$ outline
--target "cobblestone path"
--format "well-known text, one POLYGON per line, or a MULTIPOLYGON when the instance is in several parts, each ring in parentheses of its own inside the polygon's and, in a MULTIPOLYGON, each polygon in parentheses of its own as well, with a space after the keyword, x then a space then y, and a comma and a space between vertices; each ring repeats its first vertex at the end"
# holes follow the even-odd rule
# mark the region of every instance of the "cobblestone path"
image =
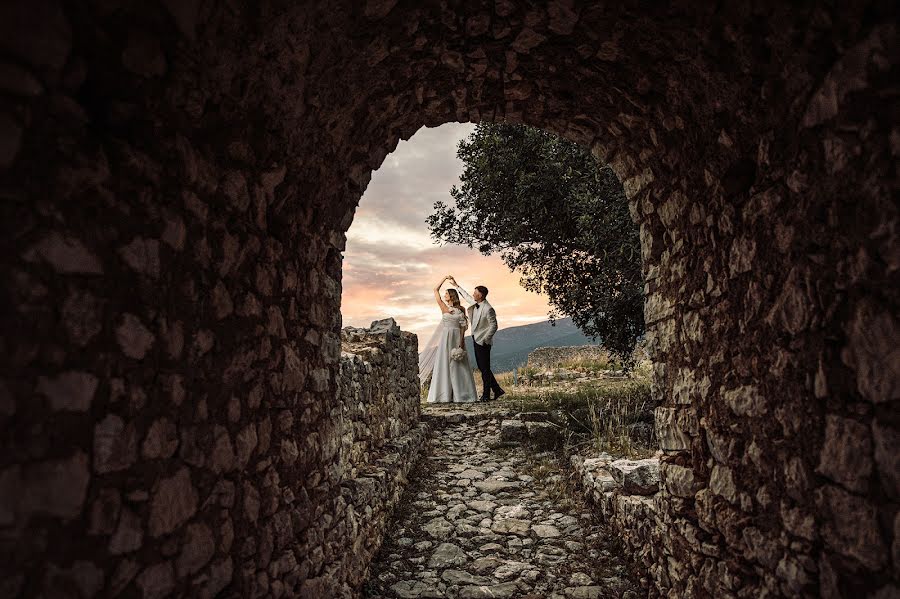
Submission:
POLYGON ((411 475, 411 485, 392 524, 388 526, 384 544, 372 567, 363 595, 369 598, 473 598, 584 599, 612 597, 636 598, 643 595, 618 552, 618 545, 594 519, 589 507, 577 500, 555 503, 548 493, 548 483, 531 476, 533 462, 521 447, 498 447, 500 425, 497 418, 451 424, 434 431, 423 461, 411 475))

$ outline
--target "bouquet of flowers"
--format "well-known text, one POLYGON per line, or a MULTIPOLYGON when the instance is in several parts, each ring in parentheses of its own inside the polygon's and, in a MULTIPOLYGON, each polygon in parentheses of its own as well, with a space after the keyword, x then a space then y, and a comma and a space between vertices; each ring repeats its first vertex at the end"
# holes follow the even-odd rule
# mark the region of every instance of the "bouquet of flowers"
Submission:
POLYGON ((451 350, 450 355, 451 360, 458 362, 462 361, 466 354, 464 349, 458 347, 451 350))

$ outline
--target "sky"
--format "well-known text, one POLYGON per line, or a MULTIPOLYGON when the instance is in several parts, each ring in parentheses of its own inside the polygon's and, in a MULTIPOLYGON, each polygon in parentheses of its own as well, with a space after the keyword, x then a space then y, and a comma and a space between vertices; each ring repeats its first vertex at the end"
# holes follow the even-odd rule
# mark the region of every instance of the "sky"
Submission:
POLYGON ((484 257, 477 250, 455 245, 437 245, 430 236, 425 220, 432 212, 434 203, 440 201, 451 204, 450 188, 458 182, 464 166, 456 156, 457 144, 474 130, 473 124, 448 123, 437 128, 422 128, 408 141, 401 141, 395 151, 386 157, 381 167, 374 173, 356 211, 354 220, 348 232, 343 264, 343 284, 342 307, 343 326, 368 327, 372 321, 390 316, 396 320, 402 329, 416 333, 422 346, 439 323, 440 311, 433 297, 433 288, 444 275, 452 273, 470 294, 476 285, 483 285, 489 288, 488 299, 497 312, 499 329, 547 320, 548 307, 546 296, 526 291, 519 284, 519 274, 510 272, 497 253, 484 257))

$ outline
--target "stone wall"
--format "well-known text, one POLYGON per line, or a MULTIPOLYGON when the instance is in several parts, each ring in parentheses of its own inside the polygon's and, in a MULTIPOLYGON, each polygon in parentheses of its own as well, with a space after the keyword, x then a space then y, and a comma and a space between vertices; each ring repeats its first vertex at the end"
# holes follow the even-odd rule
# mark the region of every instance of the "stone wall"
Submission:
POLYGON ((675 465, 697 485, 689 497, 664 492, 657 583, 671 596, 839 596, 893 591, 900 580, 899 367, 897 191, 897 17, 892 4, 873 0, 847 3, 519 2, 509 0, 458 2, 383 1, 314 3, 233 1, 108 3, 13 0, 0 4, 0 268, 3 325, 0 340, 0 577, 10 594, 48 594, 77 587, 84 596, 140 588, 147 595, 229 592, 250 596, 277 595, 318 575, 309 564, 331 563, 340 549, 304 535, 311 519, 335 518, 338 446, 324 443, 341 424, 334 398, 340 376, 341 254, 359 197, 384 157, 419 128, 454 121, 505 121, 536 125, 589 148, 621 178, 641 235, 647 323, 665 481, 675 465))
POLYGON ((401 331, 392 318, 374 322, 370 329, 344 328, 342 334, 341 372, 339 382, 340 427, 318 441, 321 445, 339 444, 338 459, 334 466, 341 474, 338 491, 341 498, 335 506, 320 506, 321 518, 314 518, 310 526, 316 537, 325 539, 325 547, 311 545, 297 549, 301 570, 295 579, 302 584, 286 591, 312 597, 354 596, 365 579, 370 561, 380 546, 389 514, 397 504, 406 481, 406 477, 425 440, 427 426, 419 422, 419 394, 417 340, 415 335, 401 331), (317 560, 327 546, 332 560, 319 564, 317 560), (309 578, 303 582, 305 568, 309 565, 309 578))
POLYGON ((418 373, 418 349, 416 335, 402 331, 392 318, 373 322, 369 329, 347 327, 342 330, 342 345, 340 391, 344 426, 340 463, 348 465, 353 476, 357 474, 358 465, 370 464, 373 453, 402 437, 419 422, 420 396, 418 373))
POLYGON ((644 574, 642 582, 648 584, 650 597, 658 597, 665 588, 670 587, 669 572, 663 551, 664 543, 663 537, 669 532, 660 517, 662 498, 660 492, 660 467, 658 457, 641 460, 618 460, 607 453, 594 457, 586 458, 580 455, 571 455, 570 463, 577 476, 585 495, 598 509, 603 519, 622 542, 634 561, 644 574))
POLYGON ((544 347, 538 348, 529 353, 527 359, 527 366, 539 368, 551 368, 565 361, 569 361, 578 359, 589 360, 596 360, 608 358, 609 354, 600 346, 587 345, 587 346, 553 347, 544 347))

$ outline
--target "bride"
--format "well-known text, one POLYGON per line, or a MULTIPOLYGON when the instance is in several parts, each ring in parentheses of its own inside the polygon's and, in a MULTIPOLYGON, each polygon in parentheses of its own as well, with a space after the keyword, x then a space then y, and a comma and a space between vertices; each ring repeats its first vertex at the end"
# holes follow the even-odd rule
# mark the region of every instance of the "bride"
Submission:
POLYGON ((441 285, 451 277, 447 276, 434 288, 434 296, 441 311, 441 323, 419 355, 420 381, 424 382, 432 374, 427 403, 454 402, 475 402, 477 398, 473 375, 464 342, 468 321, 465 311, 461 306, 458 293, 455 289, 446 289, 442 300, 440 293, 441 285))

